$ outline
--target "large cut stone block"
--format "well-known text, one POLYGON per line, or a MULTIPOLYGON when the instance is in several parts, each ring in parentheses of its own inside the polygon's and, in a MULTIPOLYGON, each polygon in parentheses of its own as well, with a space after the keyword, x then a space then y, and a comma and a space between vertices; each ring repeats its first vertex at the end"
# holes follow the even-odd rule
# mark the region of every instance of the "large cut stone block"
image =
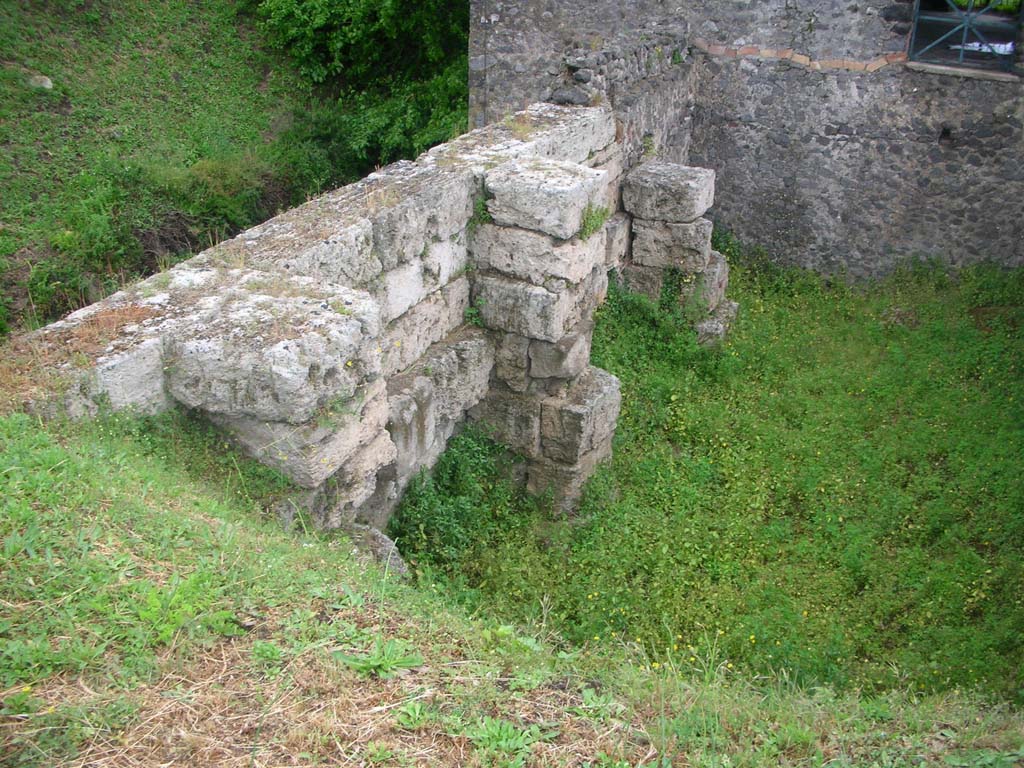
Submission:
POLYGON ((607 277, 602 266, 594 269, 589 277, 575 286, 555 279, 548 282, 548 288, 500 277, 487 275, 479 276, 475 282, 474 302, 485 325, 489 328, 541 340, 556 342, 563 337, 604 298, 607 287, 607 277))
POLYGON ((565 398, 547 400, 543 403, 541 417, 541 437, 542 453, 546 458, 566 464, 576 464, 585 455, 601 449, 605 444, 609 444, 614 433, 621 403, 620 382, 614 375, 595 367, 590 367, 571 387, 565 398))
POLYGON ((522 158, 501 165, 488 172, 485 178, 485 187, 492 199, 488 201, 488 209, 495 223, 543 232, 563 240, 572 239, 580 230, 586 208, 600 205, 599 196, 606 182, 607 172, 593 170, 576 164, 539 158, 522 158))
POLYGON ((607 441, 596 450, 584 455, 576 464, 568 465, 542 458, 530 461, 527 468, 527 490, 532 494, 550 499, 554 509, 567 514, 573 511, 579 500, 586 482, 594 473, 601 463, 611 457, 611 442, 607 441))
POLYGON ((593 326, 592 320, 584 320, 569 334, 557 342, 551 342, 535 340, 530 343, 529 350, 530 365, 529 372, 532 378, 553 378, 572 379, 584 372, 589 364, 593 326))
POLYGON ((513 391, 521 393, 526 391, 529 381, 529 357, 530 339, 516 334, 503 334, 496 350, 496 360, 495 375, 513 391))
POLYGON ((464 323, 465 312, 469 307, 469 280, 461 276, 429 296, 391 323, 384 332, 381 344, 383 358, 382 371, 384 376, 388 377, 406 369, 418 360, 432 344, 442 340, 453 330, 464 323))
POLYGON ((163 337, 167 390, 181 404, 212 414, 302 425, 331 400, 353 398, 358 387, 380 375, 380 309, 367 293, 334 286, 320 286, 320 295, 312 295, 307 281, 276 275, 251 275, 219 295, 211 295, 196 303, 191 315, 170 326, 163 337))
POLYGON ((532 118, 550 123, 529 139, 531 151, 536 154, 572 162, 581 163, 608 147, 616 138, 615 117, 608 107, 568 108, 546 103, 538 103, 530 106, 525 113, 532 118))
POLYGON ((469 411, 469 416, 489 429, 494 439, 526 457, 540 457, 541 402, 538 397, 492 389, 485 399, 469 411))
POLYGON ((709 260, 708 264, 703 273, 703 296, 709 311, 714 311, 723 300, 728 286, 729 278, 729 265, 724 255, 716 251, 712 251, 709 260))
POLYGON ((623 193, 623 203, 626 210, 638 218, 680 223, 692 222, 700 218, 711 207, 714 197, 715 172, 709 169, 684 166, 663 161, 650 161, 640 165, 626 175, 623 193))
POLYGON ((653 267, 676 268, 688 272, 702 271, 707 265, 711 250, 712 221, 701 219, 691 223, 682 224, 636 219, 633 223, 633 242, 632 255, 634 263, 653 267))
POLYGON ((589 276, 595 266, 604 262, 607 237, 602 229, 585 240, 577 238, 567 241, 558 241, 543 233, 516 228, 485 224, 478 227, 473 236, 471 246, 475 267, 480 270, 492 270, 542 286, 550 277, 577 283, 589 276))
POLYGON ((606 244, 605 267, 610 270, 620 270, 626 261, 630 251, 632 230, 632 218, 627 214, 621 212, 612 216, 605 225, 606 237, 606 244))
POLYGON ((737 316, 739 306, 735 301, 725 300, 719 304, 710 317, 700 322, 696 326, 698 337, 698 343, 703 346, 714 346, 722 342, 728 333, 737 316))
POLYGON ((478 329, 464 328, 431 348, 410 371, 392 380, 388 385, 389 409, 388 429, 398 449, 397 478, 400 487, 404 487, 413 474, 422 468, 433 466, 466 411, 480 402, 487 392, 494 363, 494 345, 485 332, 478 329))
POLYGON ((281 421, 267 421, 249 416, 232 416, 214 412, 208 413, 210 420, 226 431, 247 453, 263 463, 278 469, 301 487, 316 488, 359 455, 363 448, 385 431, 388 414, 388 404, 383 380, 379 379, 362 388, 352 397, 346 400, 339 399, 328 404, 309 421, 298 425, 281 421))
POLYGON ((645 296, 656 303, 660 302, 665 280, 665 271, 661 268, 638 265, 630 263, 625 265, 621 271, 623 283, 626 290, 632 293, 637 293, 645 296))

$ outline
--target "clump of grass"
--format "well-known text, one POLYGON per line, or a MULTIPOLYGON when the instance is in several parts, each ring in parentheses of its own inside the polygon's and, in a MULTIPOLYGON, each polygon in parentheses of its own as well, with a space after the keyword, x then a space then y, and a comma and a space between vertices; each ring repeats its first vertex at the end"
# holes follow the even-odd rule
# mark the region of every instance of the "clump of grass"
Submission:
POLYGON ((584 210, 581 221, 581 226, 577 236, 582 240, 586 240, 599 231, 603 227, 609 216, 609 211, 607 207, 588 204, 584 210))

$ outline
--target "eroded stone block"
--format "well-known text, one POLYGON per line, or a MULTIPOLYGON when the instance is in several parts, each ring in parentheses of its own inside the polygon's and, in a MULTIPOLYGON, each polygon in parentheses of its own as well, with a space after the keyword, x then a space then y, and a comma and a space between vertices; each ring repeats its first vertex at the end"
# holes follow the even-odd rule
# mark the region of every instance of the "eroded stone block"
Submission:
POLYGON ((646 266, 680 269, 685 272, 698 272, 704 270, 708 263, 711 251, 712 222, 706 219, 699 219, 695 222, 682 224, 635 219, 633 223, 633 234, 632 257, 635 263, 646 266))
POLYGON ((496 350, 496 360, 495 375, 511 389, 516 392, 525 392, 529 382, 529 357, 530 339, 516 334, 503 334, 496 350))
POLYGON ((738 305, 735 301, 724 300, 716 308, 710 317, 700 322, 696 326, 698 337, 698 343, 703 346, 714 346, 722 342, 728 333, 738 314, 738 305))
POLYGON ((656 303, 660 302, 665 278, 665 270, 658 267, 649 267, 630 263, 625 265, 621 271, 623 283, 626 290, 632 293, 636 293, 646 296, 656 303))
POLYGON ((600 463, 611 457, 611 445, 609 441, 598 449, 584 456, 576 464, 568 465, 542 458, 530 461, 527 468, 527 490, 532 494, 550 499, 554 509, 567 514, 573 511, 579 500, 586 482, 594 474, 600 463))
POLYGON ((535 339, 556 342, 564 336, 605 297, 607 289, 607 277, 602 266, 594 269, 584 281, 576 285, 556 280, 547 280, 547 288, 502 277, 483 275, 476 279, 474 302, 486 327, 535 339))
POLYGON ((309 421, 298 425, 281 421, 267 421, 249 416, 227 415, 215 412, 207 413, 212 422, 226 431, 247 453, 263 463, 276 468, 301 487, 315 488, 336 473, 384 431, 388 416, 388 404, 383 380, 379 379, 362 388, 348 400, 337 400, 328 404, 309 421))
POLYGON ((492 197, 488 202, 488 209, 495 223, 543 232, 563 240, 573 238, 580 230, 586 208, 600 205, 599 197, 607 178, 606 172, 593 170, 580 165, 541 158, 521 158, 501 165, 488 172, 485 178, 485 188, 492 197))
POLYGON ((192 314, 169 326, 162 339, 167 391, 181 404, 212 414, 302 425, 330 400, 352 398, 362 383, 380 376, 381 360, 377 337, 380 331, 380 309, 367 293, 334 286, 320 286, 325 293, 310 296, 309 285, 285 276, 269 275, 248 277, 219 295, 212 295, 195 304, 192 314))
POLYGON ((729 276, 729 268, 726 258, 720 252, 712 251, 710 255, 708 264, 702 274, 701 286, 703 300, 709 311, 714 311, 723 300, 728 286, 729 276))
POLYGON ((469 411, 470 417, 490 430, 494 439, 526 457, 540 457, 540 436, 541 400, 534 396, 492 389, 485 399, 469 411))
POLYGON ((625 213, 620 212, 610 217, 605 226, 606 240, 605 267, 609 270, 620 270, 626 261, 631 248, 632 226, 632 217, 625 213))
POLYGON ((382 350, 382 373, 386 378, 404 370, 416 362, 431 345, 445 338, 450 332, 464 323, 465 313, 469 306, 469 280, 461 276, 427 297, 389 325, 383 334, 380 346, 382 350))
POLYGON ((562 279, 575 284, 589 276, 595 266, 603 262, 606 246, 606 234, 602 229, 585 240, 577 238, 567 241, 559 241, 546 234, 514 227, 506 227, 483 223, 474 233, 471 247, 475 268, 482 270, 492 270, 541 286, 550 278, 562 279))
POLYGON ((714 195, 715 172, 710 169, 685 166, 663 161, 649 161, 638 166, 626 175, 623 190, 623 203, 626 210, 638 218, 680 223, 692 222, 703 216, 713 203, 714 195))
POLYGON ((569 379, 574 378, 584 372, 589 364, 593 326, 591 321, 585 320, 569 334, 556 342, 534 340, 529 344, 530 376, 534 378, 556 378, 569 379))
POLYGON ((605 444, 609 444, 614 433, 621 403, 620 382, 612 374, 595 367, 590 367, 572 386, 564 399, 548 399, 543 402, 541 417, 541 441, 542 453, 546 458, 566 464, 575 464, 585 455, 601 449, 605 444))

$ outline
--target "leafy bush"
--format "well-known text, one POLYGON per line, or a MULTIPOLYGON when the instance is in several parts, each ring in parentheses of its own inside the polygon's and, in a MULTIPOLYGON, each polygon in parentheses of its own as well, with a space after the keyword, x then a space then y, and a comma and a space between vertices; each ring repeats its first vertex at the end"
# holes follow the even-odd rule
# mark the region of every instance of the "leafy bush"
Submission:
POLYGON ((273 45, 288 53, 303 74, 316 83, 334 81, 344 89, 364 89, 401 79, 428 79, 465 54, 469 22, 469 3, 443 0, 350 0, 341 4, 335 0, 251 0, 246 7, 255 12, 261 27, 273 45))

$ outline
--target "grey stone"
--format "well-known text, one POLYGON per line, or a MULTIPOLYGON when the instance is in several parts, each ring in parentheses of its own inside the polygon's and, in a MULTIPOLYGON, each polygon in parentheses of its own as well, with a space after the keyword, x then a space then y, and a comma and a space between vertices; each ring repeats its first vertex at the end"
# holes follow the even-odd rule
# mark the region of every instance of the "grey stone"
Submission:
POLYGON ((738 313, 738 304, 730 300, 724 300, 719 304, 710 317, 700 322, 695 326, 698 336, 698 343, 703 346, 715 346, 721 343, 727 335, 738 313))
POLYGON ((729 279, 729 267, 724 255, 712 250, 707 267, 702 274, 702 297, 709 311, 714 311, 724 299, 729 279))
POLYGON ((571 387, 565 398, 544 400, 541 414, 541 441, 542 453, 546 458, 565 464, 576 464, 587 454, 603 449, 605 445, 609 445, 614 432, 621 404, 620 381, 611 374, 598 368, 590 367, 571 387))
POLYGON ((599 205, 598 197, 607 174, 575 164, 540 158, 525 158, 500 165, 487 173, 485 180, 486 189, 492 197, 488 202, 488 209, 495 223, 539 231, 564 240, 574 237, 580 230, 584 214, 589 206, 599 205))
POLYGON ((665 271, 658 267, 649 267, 630 263, 623 266, 622 271, 622 278, 625 289, 632 293, 637 293, 645 296, 657 304, 661 300, 665 277, 665 271))
POLYGON ((604 298, 607 287, 607 277, 602 266, 595 269, 587 279, 577 285, 555 280, 548 281, 547 288, 496 276, 484 275, 477 278, 474 290, 474 302, 486 327, 535 339, 555 342, 559 340, 604 298))
POLYGON ((540 457, 540 447, 541 400, 535 396, 492 389, 485 399, 468 412, 470 417, 486 427, 495 440, 507 446, 514 451, 527 457, 540 457))
POLYGON ((680 224, 639 219, 633 219, 633 262, 644 266, 677 268, 685 272, 700 272, 707 266, 711 251, 712 222, 706 219, 699 219, 692 223, 680 224))
POLYGON ((417 361, 431 345, 441 340, 449 333, 464 323, 465 313, 469 306, 469 281, 464 276, 453 281, 440 290, 433 293, 390 324, 384 332, 380 341, 382 352, 382 373, 386 378, 404 370, 417 361))
POLYGON ((571 379, 581 374, 587 367, 589 363, 593 326, 591 321, 585 320, 569 334, 555 343, 534 340, 529 345, 529 373, 532 378, 556 378, 571 379))
POLYGON ((714 200, 715 172, 710 169, 685 166, 663 161, 648 161, 630 171, 626 176, 623 191, 623 203, 627 211, 639 218, 678 223, 688 223, 699 219, 711 206, 714 200))
POLYGON ((379 308, 367 294, 338 287, 326 287, 326 298, 311 297, 295 279, 268 276, 263 283, 253 278, 235 287, 206 308, 175 324, 164 336, 164 362, 168 392, 178 401, 191 408, 228 417, 245 416, 268 421, 302 424, 310 420, 316 411, 335 399, 351 399, 362 382, 380 375, 380 354, 376 345, 380 327, 379 308))
MULTIPOLYGON (((279 470, 300 487, 315 488, 337 473, 351 460, 363 461, 360 457, 377 438, 384 434, 388 416, 388 405, 383 379, 364 386, 350 401, 333 403, 308 422, 298 425, 284 421, 272 422, 248 416, 229 415, 213 412, 206 414, 211 421, 226 431, 247 453, 263 463, 279 470)), ((389 437, 386 444, 375 445, 380 462, 377 470, 394 459, 394 446, 389 437)))
POLYGON ((534 495, 549 498, 553 509, 564 514, 570 514, 577 505, 586 482, 590 479, 600 464, 611 457, 611 443, 608 441, 595 450, 583 456, 576 464, 568 465, 542 458, 531 460, 527 468, 527 490, 534 495))
POLYGON ((503 334, 496 351, 496 357, 495 376, 513 391, 521 393, 526 391, 529 383, 529 359, 530 339, 514 334, 503 334))
POLYGON ((595 266, 602 263, 605 257, 605 233, 601 231, 584 240, 577 238, 567 241, 559 241, 546 234, 517 228, 485 224, 478 227, 472 238, 471 246, 475 267, 481 270, 492 270, 542 286, 550 277, 577 283, 589 276, 595 266))
POLYGON ((620 212, 610 217, 605 226, 606 234, 606 246, 605 267, 610 270, 621 270, 631 249, 632 219, 628 214, 620 212))
POLYGON ((53 83, 51 79, 43 75, 37 75, 33 75, 28 78, 27 82, 30 87, 45 90, 53 90, 53 83))

